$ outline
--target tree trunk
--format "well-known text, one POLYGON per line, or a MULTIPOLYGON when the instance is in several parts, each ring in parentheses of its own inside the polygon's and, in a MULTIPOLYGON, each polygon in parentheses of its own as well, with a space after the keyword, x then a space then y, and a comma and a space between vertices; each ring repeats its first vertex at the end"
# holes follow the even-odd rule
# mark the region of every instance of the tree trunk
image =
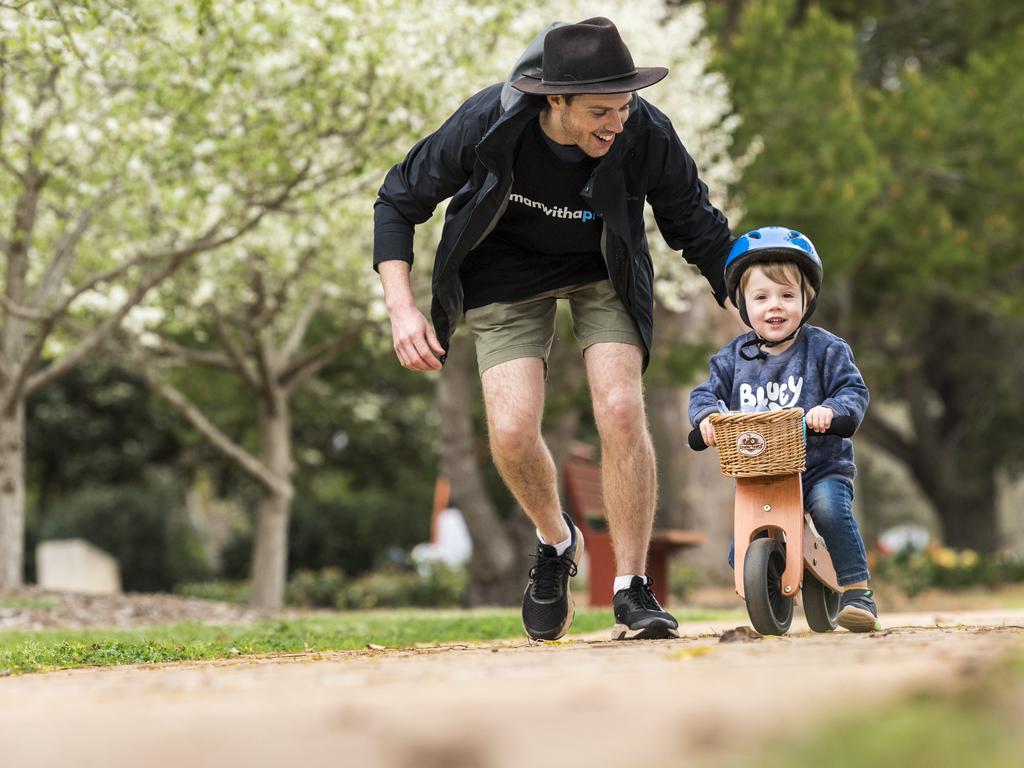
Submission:
POLYGON ((469 405, 476 396, 471 384, 473 358, 471 338, 464 332, 453 337, 449 355, 438 382, 438 406, 440 414, 442 447, 440 472, 451 482, 453 500, 464 516, 473 544, 473 553, 469 568, 470 582, 468 601, 471 605, 514 605, 521 601, 528 563, 519 544, 524 527, 521 520, 503 521, 487 491, 478 458, 477 442, 469 405))
POLYGON ((946 545, 958 549, 968 548, 983 553, 991 553, 999 549, 1000 541, 996 483, 993 467, 971 460, 972 453, 970 444, 955 449, 947 445, 927 445, 928 441, 919 439, 912 446, 918 457, 911 465, 911 471, 922 491, 933 507, 943 532, 943 540, 946 545))
POLYGON ((996 489, 993 477, 986 477, 979 483, 973 483, 974 488, 946 487, 940 497, 931 497, 941 524, 946 545, 958 549, 971 549, 981 553, 991 553, 999 550, 1002 543, 996 503, 996 489))
POLYGON ((966 435, 960 444, 954 446, 946 435, 941 435, 942 420, 929 417, 925 407, 911 403, 914 436, 906 437, 877 410, 869 410, 861 429, 866 437, 907 468, 938 519, 946 545, 958 549, 969 548, 981 553, 992 553, 1000 548, 1001 540, 997 500, 996 466, 984 457, 986 447, 966 435))
POLYGON ((689 390, 677 387, 652 387, 647 390, 646 402, 652 439, 657 458, 658 492, 658 507, 655 527, 676 527, 691 528, 696 524, 690 492, 690 471, 693 454, 687 447, 689 428, 687 412, 689 390))
MULTIPOLYGON (((265 489, 263 498, 258 506, 255 535, 253 545, 251 604, 267 608, 279 608, 283 603, 287 571, 287 544, 292 495, 265 489)), ((261 403, 259 417, 262 446, 262 464, 276 476, 286 481, 291 477, 291 444, 289 404, 285 396, 275 392, 275 407, 261 403)))
POLYGON ((24 404, 19 402, 11 415, 0 413, 0 590, 22 586, 24 561, 24 541, 25 477, 24 473, 25 435, 24 404))

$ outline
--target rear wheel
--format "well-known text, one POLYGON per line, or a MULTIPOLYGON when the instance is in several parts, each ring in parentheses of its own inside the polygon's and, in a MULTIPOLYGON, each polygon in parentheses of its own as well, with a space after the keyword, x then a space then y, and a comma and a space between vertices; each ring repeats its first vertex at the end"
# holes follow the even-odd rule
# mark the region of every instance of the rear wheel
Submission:
POLYGON ((802 600, 805 617, 810 628, 815 632, 830 632, 836 628, 840 601, 840 594, 827 587, 809 571, 805 571, 802 590, 802 600))
POLYGON ((784 635, 791 625, 793 613, 793 600, 783 594, 781 580, 786 564, 784 544, 776 540, 763 538, 754 540, 747 549, 743 565, 745 599, 748 615, 755 630, 763 635, 784 635))

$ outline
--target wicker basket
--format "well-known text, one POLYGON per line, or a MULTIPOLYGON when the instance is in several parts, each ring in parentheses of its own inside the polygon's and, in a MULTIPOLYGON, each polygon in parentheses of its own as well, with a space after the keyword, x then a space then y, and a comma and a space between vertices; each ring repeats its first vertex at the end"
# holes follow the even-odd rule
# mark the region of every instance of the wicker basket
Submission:
POLYGON ((802 408, 787 408, 768 412, 712 414, 710 418, 714 428, 722 474, 734 477, 746 477, 791 474, 804 471, 806 455, 802 408))

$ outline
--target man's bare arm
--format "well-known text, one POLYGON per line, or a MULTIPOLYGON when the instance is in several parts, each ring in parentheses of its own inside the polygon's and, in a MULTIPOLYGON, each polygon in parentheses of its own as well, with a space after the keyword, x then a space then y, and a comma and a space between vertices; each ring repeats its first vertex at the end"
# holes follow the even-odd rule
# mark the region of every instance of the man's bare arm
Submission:
POLYGON ((405 368, 416 371, 427 371, 440 370, 442 365, 438 357, 444 354, 444 349, 439 342, 431 324, 415 304, 410 281, 410 264, 402 260, 388 260, 378 263, 378 270, 383 286, 387 311, 391 322, 394 348, 399 361, 405 368))

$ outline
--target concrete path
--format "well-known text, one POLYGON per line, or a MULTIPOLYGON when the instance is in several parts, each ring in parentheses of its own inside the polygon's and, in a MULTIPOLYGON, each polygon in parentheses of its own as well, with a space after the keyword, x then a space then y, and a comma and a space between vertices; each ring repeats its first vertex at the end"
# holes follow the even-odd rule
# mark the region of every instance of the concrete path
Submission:
POLYGON ((90 669, 0 679, 0 764, 14 768, 45 766, 184 768, 239 766, 463 767, 720 765, 836 715, 879 705, 918 690, 937 691, 960 684, 1012 652, 1024 653, 1024 610, 885 615, 886 631, 870 635, 813 635, 797 622, 787 637, 722 642, 720 635, 737 623, 684 624, 685 637, 671 641, 615 643, 592 636, 566 643, 533 645, 524 641, 401 651, 367 651, 169 665, 90 669))

